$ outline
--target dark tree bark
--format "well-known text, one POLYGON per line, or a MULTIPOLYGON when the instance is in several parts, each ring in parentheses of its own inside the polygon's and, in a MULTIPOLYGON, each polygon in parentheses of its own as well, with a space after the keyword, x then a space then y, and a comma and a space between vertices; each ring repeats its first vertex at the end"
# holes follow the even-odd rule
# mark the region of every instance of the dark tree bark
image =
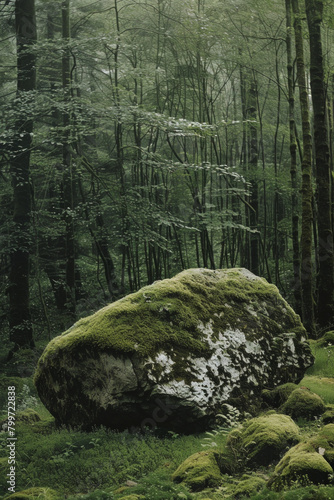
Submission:
POLYGON ((310 51, 311 63, 310 68, 312 101, 314 114, 314 141, 316 166, 317 198, 318 254, 319 270, 317 286, 317 321, 322 328, 333 324, 333 303, 334 281, 333 256, 333 240, 331 214, 331 190, 328 134, 326 114, 326 90, 325 86, 321 34, 321 27, 323 8, 323 0, 305 0, 306 11, 309 31, 310 51))
POLYGON ((311 183, 312 171, 311 165, 312 161, 312 144, 307 87, 305 75, 305 70, 303 40, 302 26, 301 17, 298 0, 292 0, 292 5, 294 16, 295 43, 296 51, 297 73, 302 121, 303 143, 302 178, 302 221, 301 244, 301 279, 302 301, 302 316, 303 322, 306 328, 311 334, 315 332, 314 315, 314 307, 312 281, 312 220, 313 216, 312 203, 312 185, 311 183))
POLYGON ((287 34, 286 38, 287 56, 288 89, 289 109, 290 154, 290 171, 292 192, 291 197, 292 219, 293 262, 293 288, 295 303, 295 309, 298 314, 302 315, 302 308, 300 270, 300 257, 299 236, 298 193, 297 170, 297 146, 295 128, 295 117, 294 108, 295 104, 294 91, 293 70, 292 41, 291 33, 292 29, 291 12, 291 0, 286 0, 286 22, 287 34))
MULTIPOLYGON (((250 213, 250 226, 253 231, 257 231, 258 227, 258 212, 259 206, 258 189, 258 185, 256 177, 256 171, 258 163, 258 149, 257 126, 257 84, 254 78, 253 78, 250 84, 248 95, 248 112, 250 141, 249 150, 249 166, 251 173, 251 189, 250 204, 251 208, 250 213)), ((250 269, 254 274, 259 274, 259 240, 258 233, 250 233, 250 269)))
POLYGON ((69 0, 63 0, 62 5, 62 38, 64 46, 62 60, 62 82, 65 108, 63 114, 63 170, 64 168, 63 183, 64 215, 66 229, 65 231, 66 277, 67 309, 75 316, 76 302, 76 277, 75 254, 75 241, 73 216, 74 206, 74 191, 75 187, 74 178, 74 168, 72 162, 72 148, 70 136, 70 122, 69 105, 71 98, 71 83, 70 54, 69 44, 70 38, 70 4, 69 0))
POLYGON ((13 224, 10 261, 9 310, 10 339, 15 345, 14 350, 26 345, 33 347, 33 332, 30 311, 29 288, 29 268, 30 260, 29 256, 31 236, 30 231, 31 196, 30 173, 30 154, 32 141, 33 121, 24 107, 33 100, 33 95, 36 85, 36 58, 32 48, 36 41, 36 25, 34 0, 15 0, 15 18, 17 53, 17 97, 16 101, 17 111, 19 117, 17 121, 11 163, 14 208, 13 209, 13 224))

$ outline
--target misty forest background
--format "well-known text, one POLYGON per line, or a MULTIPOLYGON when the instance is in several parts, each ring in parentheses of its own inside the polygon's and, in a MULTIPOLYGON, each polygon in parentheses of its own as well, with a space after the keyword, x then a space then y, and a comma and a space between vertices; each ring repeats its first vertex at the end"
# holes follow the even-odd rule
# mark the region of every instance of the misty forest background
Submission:
POLYGON ((170 277, 185 268, 198 267, 218 268, 243 266, 274 283, 301 316, 311 336, 316 337, 333 326, 333 216, 334 40, 334 4, 329 0, 185 0, 62 0, 1 0, 0 5, 1 44, 0 57, 0 95, 1 117, 0 140, 0 326, 2 345, 9 351, 44 343, 71 325, 75 320, 153 281, 170 277))

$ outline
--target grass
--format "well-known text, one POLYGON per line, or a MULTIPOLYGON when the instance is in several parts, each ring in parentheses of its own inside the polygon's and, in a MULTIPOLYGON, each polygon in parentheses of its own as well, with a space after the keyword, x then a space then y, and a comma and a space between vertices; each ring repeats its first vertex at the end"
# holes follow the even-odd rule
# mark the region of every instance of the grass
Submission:
POLYGON ((324 342, 322 338, 316 341, 312 340, 311 339, 310 344, 312 352, 315 357, 314 365, 307 370, 305 375, 299 385, 308 387, 311 391, 316 393, 323 399, 326 404, 334 404, 334 346, 329 342, 324 342))
POLYGON ((305 386, 315 393, 319 395, 323 399, 326 404, 334 404, 334 378, 331 378, 313 375, 306 375, 303 379, 300 384, 301 386, 305 386))
MULTIPOLYGON (((50 487, 63 495, 68 494, 86 493, 98 489, 115 488, 128 480, 137 481, 156 469, 164 471, 168 477, 182 461, 201 447, 201 436, 176 436, 172 434, 164 437, 159 437, 152 435, 141 435, 125 432, 119 433, 100 428, 90 433, 63 429, 55 430, 51 425, 47 426, 44 420, 35 424, 17 423, 17 436, 19 444, 17 448, 17 491, 33 486, 50 487)), ((0 451, 1 457, 6 457, 6 435, 2 434, 0 444, 0 451)), ((0 482, 3 494, 7 485, 3 478, 0 482)))
POLYGON ((320 338, 320 341, 310 341, 310 344, 312 352, 315 357, 314 365, 307 370, 307 376, 315 375, 319 377, 334 377, 334 345, 329 344, 325 345, 322 343, 320 338))

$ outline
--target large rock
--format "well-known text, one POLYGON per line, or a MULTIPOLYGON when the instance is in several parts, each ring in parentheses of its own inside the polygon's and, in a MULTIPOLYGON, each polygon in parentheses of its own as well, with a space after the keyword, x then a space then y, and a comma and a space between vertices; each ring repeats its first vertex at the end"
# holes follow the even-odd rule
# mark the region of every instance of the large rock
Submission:
POLYGON ((49 343, 39 361, 35 381, 40 398, 59 423, 87 428, 102 424, 111 428, 150 427, 162 426, 174 430, 190 431, 204 427, 219 410, 220 405, 241 394, 259 394, 264 387, 272 387, 285 382, 298 382, 313 360, 300 319, 280 295, 276 287, 246 270, 240 268, 225 270, 189 269, 172 278, 156 282, 100 310, 92 316, 82 319, 66 332, 49 343))

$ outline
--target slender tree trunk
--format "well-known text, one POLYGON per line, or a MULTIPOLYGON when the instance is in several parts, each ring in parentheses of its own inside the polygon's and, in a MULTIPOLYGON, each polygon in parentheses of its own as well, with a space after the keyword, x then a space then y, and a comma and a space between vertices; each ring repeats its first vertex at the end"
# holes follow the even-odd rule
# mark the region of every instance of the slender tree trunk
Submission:
POLYGON ((295 129, 295 121, 294 110, 295 102, 294 93, 293 70, 292 45, 291 33, 292 29, 291 12, 291 0, 286 0, 286 22, 287 34, 286 38, 287 56, 288 89, 289 109, 290 152, 290 171, 292 192, 291 197, 292 219, 293 264, 293 289, 295 301, 295 309, 298 314, 302 315, 302 308, 300 272, 300 258, 299 235, 298 185, 297 180, 297 147, 295 129))
POLYGON ((326 112, 326 92, 324 80, 324 73, 321 34, 321 27, 323 8, 323 0, 305 0, 306 11, 309 31, 310 51, 311 63, 310 67, 312 100, 314 115, 314 139, 316 167, 317 195, 318 255, 319 262, 318 289, 317 321, 322 328, 333 324, 333 303, 334 281, 333 256, 333 241, 331 213, 331 186, 328 135, 326 112))
POLYGON ((307 330, 313 335, 315 330, 314 317, 314 307, 312 285, 312 189, 311 179, 312 173, 311 167, 312 159, 312 144, 309 112, 308 97, 305 74, 302 23, 298 0, 292 0, 292 5, 294 16, 294 23, 296 54, 297 70, 297 78, 299 90, 300 103, 302 119, 303 143, 302 178, 302 222, 301 245, 301 279, 302 301, 302 316, 303 322, 307 330))
MULTIPOLYGON (((258 162, 258 150, 257 127, 257 82, 252 78, 248 94, 249 101, 248 106, 248 114, 250 133, 249 164, 251 175, 251 188, 250 205, 252 209, 250 211, 250 225, 251 229, 256 231, 258 228, 258 211, 259 207, 258 192, 258 183, 256 177, 256 173, 258 162)), ((250 233, 250 269, 254 274, 259 274, 259 240, 258 233, 250 233)))
POLYGON ((14 350, 24 346, 34 347, 30 310, 29 289, 29 269, 30 261, 29 257, 31 236, 30 231, 31 196, 30 173, 30 154, 32 141, 33 121, 31 117, 26 114, 23 103, 33 98, 33 93, 36 87, 36 58, 32 49, 36 41, 36 25, 34 0, 15 0, 15 17, 17 52, 17 102, 19 118, 16 123, 16 134, 13 147, 13 156, 11 162, 11 168, 13 187, 13 225, 10 261, 9 312, 10 340, 15 344, 14 350))
POLYGON ((70 117, 69 107, 71 99, 71 89, 70 50, 69 46, 70 38, 70 0, 63 0, 62 5, 62 38, 64 46, 62 60, 62 82, 64 99, 63 126, 63 169, 64 167, 63 182, 64 216, 66 229, 65 230, 66 287, 67 297, 67 310, 75 316, 76 304, 76 277, 75 254, 75 236, 73 215, 74 209, 74 191, 75 187, 74 174, 74 168, 72 160, 72 147, 70 133, 71 118, 70 117))

